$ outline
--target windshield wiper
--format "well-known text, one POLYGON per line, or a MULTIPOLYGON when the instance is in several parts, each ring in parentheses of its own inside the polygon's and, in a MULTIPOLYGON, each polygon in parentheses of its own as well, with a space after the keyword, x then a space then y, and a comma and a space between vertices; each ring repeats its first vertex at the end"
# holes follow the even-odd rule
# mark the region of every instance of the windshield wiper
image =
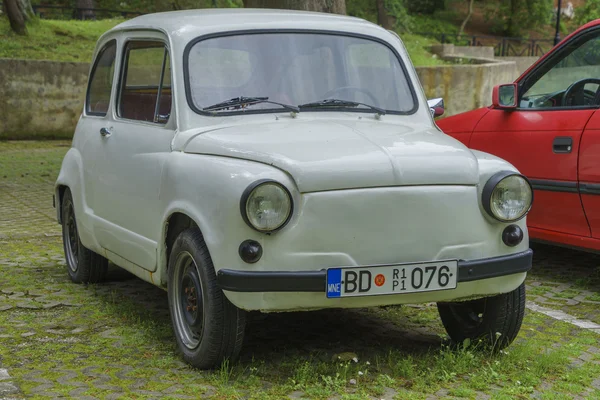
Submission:
POLYGON ((377 112, 382 115, 386 115, 386 111, 384 109, 371 105, 364 103, 352 101, 337 99, 327 99, 319 101, 299 105, 299 108, 307 108, 330 107, 357 107, 360 105, 367 107, 377 112))
POLYGON ((284 108, 294 112, 298 112, 300 111, 299 107, 295 106, 268 100, 268 97, 248 97, 240 96, 206 107, 201 110, 206 111, 213 111, 231 108, 241 108, 245 106, 262 103, 268 103, 278 105, 284 108))

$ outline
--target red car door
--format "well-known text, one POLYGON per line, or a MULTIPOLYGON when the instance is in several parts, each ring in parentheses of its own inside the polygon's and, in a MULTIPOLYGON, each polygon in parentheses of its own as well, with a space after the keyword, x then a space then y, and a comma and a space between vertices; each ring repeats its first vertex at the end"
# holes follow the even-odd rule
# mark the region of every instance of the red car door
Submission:
MULTIPOLYGON (((582 140, 584 130, 600 104, 600 29, 595 25, 571 36, 525 74, 517 80, 517 109, 508 110, 491 108, 481 119, 470 137, 469 147, 491 153, 509 161, 531 180, 535 190, 533 207, 528 216, 531 237, 557 242, 557 234, 578 237, 584 240, 592 235, 582 204, 582 195, 585 203, 600 202, 579 191, 579 171, 587 171, 587 192, 599 189, 600 179, 600 162, 587 155, 592 147, 598 147, 600 143, 590 129, 589 138, 582 140), (578 169, 580 150, 587 160, 582 169, 578 169)), ((600 210, 595 218, 600 226, 600 210)), ((600 130, 600 120, 593 127, 600 130)), ((587 218, 594 213, 588 211, 587 218)), ((596 231, 600 230, 597 224, 596 231)))
POLYGON ((596 111, 587 125, 582 138, 580 147, 579 166, 579 187, 584 210, 591 229, 591 234, 593 238, 600 239, 600 111, 596 111))

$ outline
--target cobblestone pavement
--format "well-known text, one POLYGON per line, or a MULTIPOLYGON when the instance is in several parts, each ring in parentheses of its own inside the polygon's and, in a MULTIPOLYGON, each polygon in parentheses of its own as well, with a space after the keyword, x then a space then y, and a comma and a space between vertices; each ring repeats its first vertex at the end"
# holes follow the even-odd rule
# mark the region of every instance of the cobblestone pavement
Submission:
MULTIPOLYGON (((114 398, 233 398, 237 397, 272 398, 329 397, 314 394, 300 384, 302 364, 291 360, 298 358, 315 363, 315 369, 330 361, 331 355, 352 351, 361 359, 379 364, 394 351, 410 360, 423 356, 443 343, 443 330, 432 304, 392 308, 276 314, 252 314, 242 355, 241 370, 206 372, 192 370, 182 363, 175 352, 165 292, 112 265, 107 284, 85 286, 70 284, 65 271, 59 230, 52 205, 52 186, 60 160, 70 145, 65 142, 31 143, 0 143, 0 399, 29 397, 114 398), (237 379, 235 389, 227 386, 234 375, 237 379)), ((562 372, 573 378, 563 381, 554 376, 515 390, 491 375, 482 385, 476 386, 474 372, 463 379, 451 375, 435 384, 441 386, 432 393, 410 378, 389 386, 381 376, 407 375, 412 369, 391 370, 377 378, 378 395, 361 395, 358 384, 354 398, 446 398, 450 397, 487 398, 558 398, 564 393, 572 393, 561 398, 600 398, 600 367, 600 330, 593 324, 600 324, 600 256, 547 246, 534 246, 534 268, 527 281, 529 306, 515 352, 522 350, 528 341, 559 349, 577 348, 564 354, 570 366, 562 372), (577 370, 596 376, 576 377, 577 370), (563 324, 556 319, 562 319, 573 325, 563 324)), ((550 370, 555 359, 549 359, 548 365, 530 367, 550 370)), ((360 364, 366 373, 370 364, 360 364)))
POLYGON ((527 281, 528 287, 527 295, 529 301, 544 307, 558 310, 581 319, 590 321, 595 325, 590 325, 591 329, 595 329, 600 333, 600 274, 600 255, 551 246, 542 245, 533 243, 532 247, 534 251, 534 267, 527 281))

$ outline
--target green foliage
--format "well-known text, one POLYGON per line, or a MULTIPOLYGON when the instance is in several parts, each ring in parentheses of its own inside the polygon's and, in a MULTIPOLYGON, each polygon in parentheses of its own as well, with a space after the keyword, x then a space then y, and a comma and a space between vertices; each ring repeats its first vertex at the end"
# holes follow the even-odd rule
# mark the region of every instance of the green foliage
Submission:
POLYGON ((404 0, 385 0, 385 7, 389 15, 395 19, 395 29, 400 32, 410 32, 412 28, 412 19, 405 5, 404 0))
POLYGON ((348 15, 364 19, 377 24, 377 19, 378 15, 376 1, 374 0, 346 0, 346 7, 348 15))
POLYGON ((600 18, 600 0, 587 0, 584 4, 576 9, 575 16, 575 20, 578 25, 582 25, 593 20, 600 18))
MULTIPOLYGON (((243 7, 242 0, 157 0, 153 1, 143 0, 96 0, 95 7, 104 9, 130 11, 146 13, 188 9, 209 8, 224 8, 243 7)), ((68 18, 72 15, 72 11, 60 10, 54 10, 48 9, 43 12, 47 17, 58 18, 68 18)), ((53 5, 69 7, 77 7, 77 0, 60 0, 52 2, 53 5)), ((38 0, 31 3, 35 4, 47 4, 50 2, 38 0)), ((100 13, 100 17, 104 17, 104 13, 100 13)))
POLYGON ((445 0, 422 0, 416 1, 406 0, 406 7, 409 12, 413 14, 416 13, 428 14, 432 14, 436 11, 445 9, 445 0))
MULTIPOLYGON (((384 6, 388 15, 395 21, 394 29, 400 32, 410 32, 413 27, 413 17, 409 14, 405 4, 405 0, 384 0, 384 6)), ((346 0, 347 14, 353 16, 365 19, 374 23, 378 23, 378 15, 377 4, 375 0, 346 0)))
POLYGON ((507 0, 500 2, 488 3, 486 12, 486 16, 493 32, 508 36, 518 36, 522 35, 524 30, 529 30, 539 28, 547 25, 551 22, 553 5, 553 0, 507 0))
POLYGON ((446 11, 442 12, 437 12, 434 17, 425 15, 415 15, 411 17, 411 19, 413 26, 413 31, 416 33, 447 34, 458 34, 459 26, 453 22, 453 16, 446 11))

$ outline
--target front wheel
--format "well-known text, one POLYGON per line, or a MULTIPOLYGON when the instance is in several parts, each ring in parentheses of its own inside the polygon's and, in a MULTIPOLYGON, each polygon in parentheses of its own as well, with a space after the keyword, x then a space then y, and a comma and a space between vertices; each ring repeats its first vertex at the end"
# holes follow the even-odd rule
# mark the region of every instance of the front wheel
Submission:
POLYGON ((197 368, 206 369, 217 367, 225 360, 235 360, 241 349, 245 326, 245 312, 231 304, 217 285, 215 271, 207 247, 199 230, 191 228, 182 232, 176 239, 169 257, 168 270, 168 299, 173 328, 178 348, 186 362, 197 368))
POLYGON ((510 292, 490 297, 462 302, 446 303, 438 303, 437 307, 443 324, 452 341, 458 344, 462 344, 468 339, 473 343, 480 341, 486 346, 490 346, 498 350, 507 347, 516 338, 521 326, 525 309, 525 284, 523 283, 516 289, 510 292))

